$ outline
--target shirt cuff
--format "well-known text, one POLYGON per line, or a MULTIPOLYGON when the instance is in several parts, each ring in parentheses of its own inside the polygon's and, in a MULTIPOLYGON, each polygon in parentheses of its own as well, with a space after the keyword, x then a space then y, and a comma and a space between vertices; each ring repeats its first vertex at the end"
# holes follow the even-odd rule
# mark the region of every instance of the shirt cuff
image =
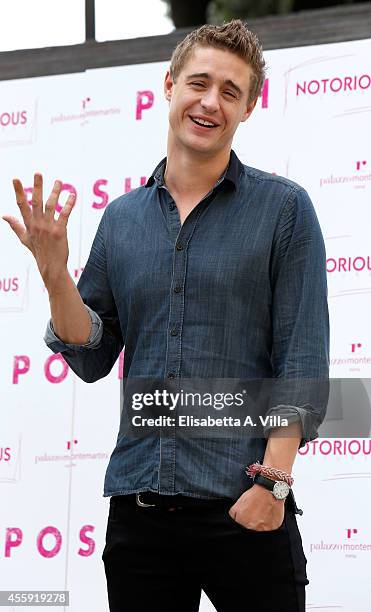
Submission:
POLYGON ((44 340, 48 347, 52 349, 55 352, 61 352, 68 349, 80 350, 83 349, 93 349, 98 348, 102 338, 103 332, 103 325, 102 321, 97 313, 85 305, 85 306, 89 313, 91 320, 92 326, 88 341, 84 344, 76 344, 64 343, 56 334, 54 330, 52 319, 49 320, 47 326, 46 331, 44 336, 44 340))
MULTIPOLYGON (((318 418, 312 409, 308 409, 304 407, 300 407, 285 405, 280 405, 270 409, 265 416, 279 416, 288 420, 288 424, 295 422, 301 422, 302 436, 299 447, 300 448, 304 447, 310 441, 318 437, 318 418)), ((264 434, 265 438, 268 438, 272 430, 276 428, 275 426, 267 424, 264 428, 264 434)))

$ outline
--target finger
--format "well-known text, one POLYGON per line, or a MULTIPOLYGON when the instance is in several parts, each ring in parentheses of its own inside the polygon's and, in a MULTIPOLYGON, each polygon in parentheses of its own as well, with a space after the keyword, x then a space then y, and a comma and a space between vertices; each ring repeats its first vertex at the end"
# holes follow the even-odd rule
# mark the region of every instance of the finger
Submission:
POLYGON ((29 221, 32 215, 22 183, 19 179, 13 179, 13 185, 16 197, 16 201, 18 206, 24 222, 27 227, 29 221))
POLYGON ((62 226, 66 227, 72 210, 74 208, 76 201, 76 197, 74 193, 70 194, 66 202, 61 211, 58 219, 58 223, 62 226))
POLYGON ((34 178, 34 183, 31 202, 32 204, 32 211, 35 219, 41 218, 43 210, 43 179, 41 173, 35 173, 34 178))
POLYGON ((19 239, 23 244, 27 233, 26 228, 14 217, 6 215, 2 217, 10 226, 19 239))
POLYGON ((45 205, 45 212, 46 218, 50 219, 54 219, 54 216, 59 197, 61 192, 62 186, 62 182, 57 179, 54 183, 53 188, 49 197, 45 205))

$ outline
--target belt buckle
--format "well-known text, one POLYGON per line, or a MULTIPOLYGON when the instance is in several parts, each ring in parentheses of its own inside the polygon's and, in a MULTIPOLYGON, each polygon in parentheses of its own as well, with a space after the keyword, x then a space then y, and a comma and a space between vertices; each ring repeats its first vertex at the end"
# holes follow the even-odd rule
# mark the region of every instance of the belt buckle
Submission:
POLYGON ((142 501, 140 498, 141 493, 136 493, 136 504, 140 507, 156 507, 156 504, 148 504, 142 501))

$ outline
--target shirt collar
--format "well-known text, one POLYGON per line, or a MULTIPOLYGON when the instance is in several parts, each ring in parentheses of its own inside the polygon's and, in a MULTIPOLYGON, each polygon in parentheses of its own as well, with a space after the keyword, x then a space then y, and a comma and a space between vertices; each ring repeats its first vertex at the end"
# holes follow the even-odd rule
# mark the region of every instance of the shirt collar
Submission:
MULTIPOLYGON (((218 180, 216 184, 220 184, 224 180, 231 184, 234 189, 238 188, 237 187, 239 175, 242 168, 242 164, 233 150, 231 150, 230 158, 228 166, 226 170, 218 180)), ((152 186, 155 182, 159 188, 164 185, 164 173, 166 165, 167 158, 165 156, 159 163, 155 168, 147 181, 145 185, 146 188, 152 186)))

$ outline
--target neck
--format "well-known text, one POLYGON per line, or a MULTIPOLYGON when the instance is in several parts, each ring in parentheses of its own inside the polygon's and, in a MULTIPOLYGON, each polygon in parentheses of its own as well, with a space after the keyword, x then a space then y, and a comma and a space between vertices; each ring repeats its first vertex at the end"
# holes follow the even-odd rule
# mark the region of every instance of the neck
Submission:
POLYGON ((212 188, 227 166, 230 158, 230 149, 223 150, 219 152, 210 154, 198 154, 193 151, 183 149, 173 146, 168 142, 166 169, 165 172, 165 182, 170 192, 180 196, 184 195, 188 197, 193 194, 206 193, 212 188))

